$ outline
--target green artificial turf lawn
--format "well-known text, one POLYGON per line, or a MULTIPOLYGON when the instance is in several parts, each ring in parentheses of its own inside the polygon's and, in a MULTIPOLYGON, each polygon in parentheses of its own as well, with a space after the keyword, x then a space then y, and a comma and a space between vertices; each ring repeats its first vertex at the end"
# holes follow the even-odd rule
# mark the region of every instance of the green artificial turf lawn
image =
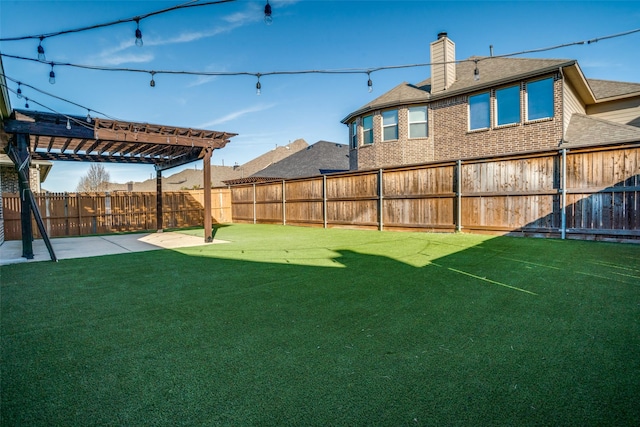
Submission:
POLYGON ((230 225, 215 229, 215 237, 230 243, 190 248, 1 267, 1 425, 323 425, 407 425, 638 425, 640 418, 640 245, 499 237, 458 234, 403 233, 258 225, 230 225))

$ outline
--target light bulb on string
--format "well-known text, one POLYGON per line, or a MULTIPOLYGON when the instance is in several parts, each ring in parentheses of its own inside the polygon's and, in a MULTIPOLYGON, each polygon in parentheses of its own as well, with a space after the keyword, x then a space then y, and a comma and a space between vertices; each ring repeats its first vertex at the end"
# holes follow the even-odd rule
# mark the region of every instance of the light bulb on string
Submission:
POLYGON ((22 99, 23 97, 21 87, 20 88, 21 83, 19 81, 18 83, 17 82, 18 86, 16 93, 18 99, 22 99))
POLYGON ((55 64, 51 63, 51 70, 49 74, 49 83, 51 84, 55 84, 56 82, 55 73, 53 69, 55 64))
POLYGON ((72 129, 71 128, 70 120, 68 119, 67 118, 66 129, 68 130, 72 129))
POLYGON ((40 38, 40 42, 37 48, 38 58, 38 60, 42 61, 46 61, 45 51, 43 45, 42 47, 42 42, 44 39, 44 37, 42 35, 40 38))
POLYGON ((91 124, 92 120, 90 113, 90 111, 92 110, 88 109, 88 113, 86 118, 86 122, 91 124))
POLYGON ((371 78, 370 77, 370 73, 366 73, 368 74, 368 81, 367 83, 368 87, 368 91, 370 94, 373 90, 373 87, 371 78))
POLYGON ((480 79, 480 73, 477 64, 478 64, 478 60, 474 60, 475 64, 474 75, 474 81, 479 81, 480 79))
POLYGON ((28 103, 29 99, 27 98, 25 98, 25 108, 28 109, 29 109, 29 105, 28 103))
POLYGON ((264 8, 264 21, 267 25, 271 25, 273 21, 272 14, 272 8, 268 0, 264 8))
POLYGON ((261 91, 260 74, 258 74, 257 77, 258 80, 256 84, 256 95, 261 95, 261 91))
POLYGON ((150 87, 155 87, 155 81, 154 79, 155 71, 151 71, 150 75, 151 73, 150 87))
POLYGON ((139 28, 139 23, 140 19, 136 17, 135 21, 137 25, 137 27, 135 31, 135 45, 139 47, 142 47, 143 45, 142 34, 140 29, 139 28))

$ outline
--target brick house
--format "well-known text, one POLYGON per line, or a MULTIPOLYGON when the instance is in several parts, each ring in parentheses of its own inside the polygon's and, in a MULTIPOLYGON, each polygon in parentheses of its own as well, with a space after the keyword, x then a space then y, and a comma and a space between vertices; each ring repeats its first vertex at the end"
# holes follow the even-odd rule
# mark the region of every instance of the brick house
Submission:
POLYGON ((402 83, 341 120, 349 127, 350 170, 367 169, 437 161, 471 158, 584 145, 597 145, 640 140, 640 84, 590 79, 585 78, 576 60, 485 57, 472 57, 466 60, 455 60, 455 43, 444 33, 440 33, 437 40, 430 44, 431 78, 416 84, 402 83))

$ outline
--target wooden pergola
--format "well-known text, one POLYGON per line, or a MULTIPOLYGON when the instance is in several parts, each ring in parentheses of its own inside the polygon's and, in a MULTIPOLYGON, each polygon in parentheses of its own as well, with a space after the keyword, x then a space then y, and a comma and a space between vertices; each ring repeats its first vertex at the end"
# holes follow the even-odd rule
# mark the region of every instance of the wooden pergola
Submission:
MULTIPOLYGON (((158 125, 97 118, 92 118, 90 122, 84 117, 15 109, 10 118, 4 121, 4 132, 11 135, 6 151, 18 170, 20 184, 23 257, 33 258, 31 216, 34 216, 53 259, 54 254, 36 204, 30 190, 28 168, 32 160, 46 160, 142 164, 153 165, 156 171, 157 193, 157 229, 162 231, 162 171, 190 163, 199 159, 203 161, 204 188, 209 189, 211 181, 210 161, 213 150, 223 148, 236 133, 158 125)), ((211 191, 204 191, 204 242, 212 242, 211 207, 211 191)))

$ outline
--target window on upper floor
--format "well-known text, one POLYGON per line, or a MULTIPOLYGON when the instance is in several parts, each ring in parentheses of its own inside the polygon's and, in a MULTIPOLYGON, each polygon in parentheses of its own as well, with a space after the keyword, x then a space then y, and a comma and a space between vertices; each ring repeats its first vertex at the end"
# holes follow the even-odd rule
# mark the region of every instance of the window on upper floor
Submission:
POLYGON ((554 117, 554 98, 553 77, 541 80, 533 81, 527 83, 527 121, 554 117))
POLYGON ((469 97, 469 130, 475 130, 490 128, 490 96, 489 92, 474 95, 469 97))
POLYGON ((413 107, 409 108, 408 119, 409 117, 409 138, 424 138, 428 136, 427 113, 427 106, 422 106, 420 107, 413 107))
POLYGON ((383 141, 396 140, 398 139, 398 114, 397 110, 391 110, 389 111, 385 111, 382 113, 383 131, 383 141))
POLYGON ((373 142, 373 116, 369 115, 371 116, 367 116, 363 117, 362 121, 363 135, 363 144, 372 144, 373 142))
POLYGON ((357 125, 357 121, 353 121, 351 124, 350 128, 351 132, 350 138, 351 144, 351 148, 353 149, 357 148, 358 144, 357 125))
POLYGON ((496 125, 500 126, 512 124, 520 122, 520 86, 518 85, 501 89, 495 90, 496 104, 496 125))

